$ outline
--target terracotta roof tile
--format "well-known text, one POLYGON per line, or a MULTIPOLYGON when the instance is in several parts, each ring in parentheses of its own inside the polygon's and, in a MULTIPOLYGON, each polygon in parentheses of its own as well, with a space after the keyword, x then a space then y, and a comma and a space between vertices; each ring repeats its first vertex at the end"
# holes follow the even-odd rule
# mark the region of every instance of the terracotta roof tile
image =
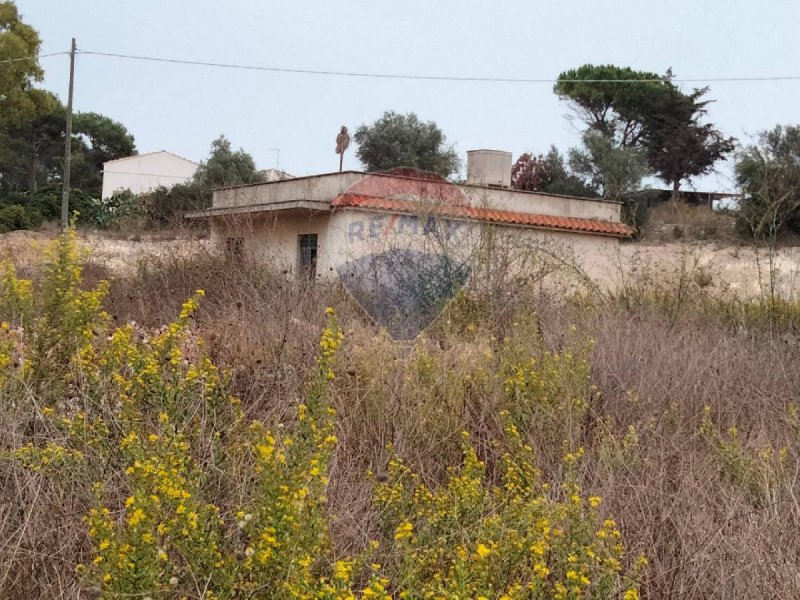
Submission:
POLYGON ((331 208, 359 208, 411 213, 416 213, 422 210, 439 215, 483 221, 568 231, 584 232, 621 237, 631 237, 634 233, 634 229, 626 224, 593 219, 564 217, 474 207, 448 204, 437 204, 423 205, 414 201, 346 193, 339 196, 332 201, 331 208))

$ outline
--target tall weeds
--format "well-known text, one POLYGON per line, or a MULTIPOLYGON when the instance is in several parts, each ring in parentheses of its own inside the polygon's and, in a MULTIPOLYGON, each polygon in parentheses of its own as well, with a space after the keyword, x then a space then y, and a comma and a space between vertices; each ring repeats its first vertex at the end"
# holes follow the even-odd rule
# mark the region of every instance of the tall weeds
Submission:
POLYGON ((12 598, 143 597, 626 598, 800 597, 800 508, 798 500, 800 421, 796 304, 788 298, 773 306, 713 291, 699 279, 692 255, 675 280, 644 274, 613 294, 560 297, 553 288, 518 280, 498 311, 480 284, 466 291, 413 343, 396 344, 372 325, 337 286, 297 284, 247 259, 236 263, 212 256, 144 261, 133 276, 101 285, 102 265, 81 271, 82 250, 68 234, 29 283, 5 266, 2 280, 0 348, 0 596, 12 598))
POLYGON ((87 286, 75 233, 70 230, 51 246, 37 281, 22 280, 8 264, 2 282, 0 344, 0 398, 4 427, 0 441, 3 507, 0 587, 5 597, 252 598, 637 598, 648 560, 626 551, 621 527, 583 483, 593 406, 599 397, 590 380, 591 342, 574 330, 559 349, 548 349, 536 315, 521 309, 511 334, 500 339, 488 329, 466 325, 467 344, 420 338, 414 347, 400 346, 374 334, 355 310, 344 306, 341 326, 333 308, 314 310, 329 289, 299 289, 257 268, 231 275, 230 264, 141 271, 137 288, 154 306, 130 292, 130 282, 87 286), (173 293, 186 297, 166 325, 154 325, 155 313, 175 304, 173 293), (273 380, 270 394, 241 375, 240 365, 273 380), (187 294, 183 285, 225 274, 226 282, 187 294), (266 316, 251 309, 264 300, 284 304, 266 316), (256 351, 257 345, 280 331, 268 353, 256 351), (304 298, 290 313, 285 301, 304 298), (220 323, 233 330, 221 336, 220 323), (169 286, 171 275, 182 285, 169 286))

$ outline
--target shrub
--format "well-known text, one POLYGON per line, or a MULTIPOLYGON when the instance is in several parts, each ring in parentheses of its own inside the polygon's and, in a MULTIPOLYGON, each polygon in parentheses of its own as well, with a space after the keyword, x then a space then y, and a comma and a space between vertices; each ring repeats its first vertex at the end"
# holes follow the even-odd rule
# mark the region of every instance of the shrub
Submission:
POLYGON ((10 205, 0 207, 0 233, 30 228, 31 224, 29 217, 24 207, 20 205, 10 205))
POLYGON ((124 190, 116 193, 105 199, 90 198, 85 201, 83 207, 83 212, 79 212, 79 218, 83 224, 100 229, 107 229, 118 226, 127 220, 141 216, 142 210, 138 197, 128 190, 124 190))
MULTIPOLYGON (((732 424, 723 434, 712 419, 710 406, 705 406, 700 431, 711 447, 723 474, 733 486, 739 488, 756 509, 774 505, 781 501, 781 496, 792 487, 788 470, 789 447, 785 445, 777 449, 768 444, 757 450, 746 446, 737 427, 732 424)), ((793 405, 789 411, 790 416, 795 412, 793 405)))
POLYGON ((212 192, 210 188, 203 184, 195 182, 178 184, 170 188, 161 187, 141 196, 144 214, 152 226, 172 226, 181 225, 185 212, 207 208, 211 205, 212 192))
MULTIPOLYGON (((54 185, 41 188, 34 194, 30 198, 31 205, 37 208, 45 220, 60 220, 62 200, 62 189, 60 185, 54 185)), ((69 209, 71 214, 77 212, 79 224, 87 223, 87 220, 92 212, 92 206, 96 201, 93 197, 85 193, 78 189, 72 188, 70 191, 70 204, 69 209)))
MULTIPOLYGON (((12 193, 0 200, 0 210, 10 216, 9 207, 18 206, 23 210, 13 209, 16 218, 4 219, 0 226, 6 231, 34 228, 46 221, 60 221, 62 200, 61 186, 48 186, 39 189, 35 194, 21 193, 12 193)), ((77 214, 77 224, 105 229, 120 218, 129 216, 136 213, 136 204, 130 195, 106 200, 95 198, 77 189, 72 189, 70 195, 70 214, 77 214)))
MULTIPOLYGON (((445 485, 437 490, 425 485, 418 476, 396 458, 390 462, 389 483, 378 486, 377 497, 383 519, 384 536, 389 540, 388 555, 398 557, 393 578, 403 582, 402 598, 593 598, 638 598, 636 582, 623 574, 621 534, 611 518, 601 522, 596 511, 601 501, 598 497, 584 498, 574 476, 569 476, 556 493, 544 482, 535 466, 532 448, 523 441, 517 428, 506 413, 506 447, 502 452, 503 475, 499 486, 487 485, 484 463, 479 460, 465 433, 462 467, 453 468, 445 485)), ((572 471, 582 455, 581 449, 564 457, 567 469, 572 471)))

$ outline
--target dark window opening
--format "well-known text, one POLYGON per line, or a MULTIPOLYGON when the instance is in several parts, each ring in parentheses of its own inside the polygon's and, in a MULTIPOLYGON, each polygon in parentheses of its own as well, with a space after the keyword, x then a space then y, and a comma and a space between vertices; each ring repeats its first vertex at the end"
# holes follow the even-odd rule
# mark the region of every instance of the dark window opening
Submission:
POLYGON ((317 234, 302 234, 298 236, 299 260, 300 271, 302 275, 310 279, 316 279, 316 274, 318 250, 317 241, 317 234))
POLYGON ((244 252, 244 239, 240 237, 234 238, 226 238, 225 245, 225 250, 227 258, 239 258, 243 256, 244 252))

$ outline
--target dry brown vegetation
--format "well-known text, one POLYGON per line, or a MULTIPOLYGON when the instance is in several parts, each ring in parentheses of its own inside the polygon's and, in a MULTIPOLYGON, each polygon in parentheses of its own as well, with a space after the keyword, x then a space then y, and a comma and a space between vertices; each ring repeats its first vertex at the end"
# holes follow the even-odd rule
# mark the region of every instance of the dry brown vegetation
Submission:
POLYGON ((677 239, 713 241, 731 243, 735 243, 742 240, 735 230, 735 217, 712 209, 704 205, 694 205, 686 203, 681 203, 676 206, 671 201, 660 204, 649 210, 647 220, 642 233, 642 239, 653 241, 661 240, 666 241, 677 239))
MULTIPOLYGON (((576 422, 560 411, 557 399, 547 406, 517 406, 530 412, 528 435, 546 480, 558 484, 563 476, 561 458, 565 448, 584 447, 579 480, 585 492, 603 497, 602 511, 619 522, 630 560, 641 553, 650 561, 640 581, 642 598, 800 598, 800 432, 796 413, 800 377, 795 305, 781 305, 779 326, 763 312, 778 309, 708 296, 694 278, 656 288, 645 278, 631 281, 628 289, 614 294, 564 298, 537 285, 519 286, 501 302, 465 291, 415 343, 394 343, 374 327, 338 286, 291 283, 255 263, 233 262, 205 254, 144 259, 135 274, 113 280, 105 307, 118 324, 133 320, 147 330, 171 321, 196 288, 206 291, 195 325, 216 364, 232 372, 231 386, 249 417, 277 423, 294 407, 314 362, 325 306, 335 306, 346 337, 341 353, 342 370, 333 387, 339 443, 331 467, 329 512, 334 516, 334 541, 341 550, 362 548, 375 533, 368 472, 386 469, 388 443, 432 485, 443 480, 447 467, 459 461, 459 432, 470 431, 480 455, 492 465, 492 441, 503 432, 498 413, 508 402, 502 388, 470 384, 488 364, 484 355, 511 339, 519 352, 536 358, 593 339, 589 360, 594 388, 585 398, 588 408, 576 422)), ((87 482, 76 481, 73 488, 54 485, 39 474, 25 474, 0 462, 0 596, 11 598, 77 597, 81 593, 70 573, 88 551, 83 516, 87 482)), ((0 408, 6 430, 25 419, 9 405, 0 408)), ((87 270, 87 285, 109 276, 103 265, 93 262, 87 270)), ((7 448, 13 436, 8 430, 2 435, 7 448)))

